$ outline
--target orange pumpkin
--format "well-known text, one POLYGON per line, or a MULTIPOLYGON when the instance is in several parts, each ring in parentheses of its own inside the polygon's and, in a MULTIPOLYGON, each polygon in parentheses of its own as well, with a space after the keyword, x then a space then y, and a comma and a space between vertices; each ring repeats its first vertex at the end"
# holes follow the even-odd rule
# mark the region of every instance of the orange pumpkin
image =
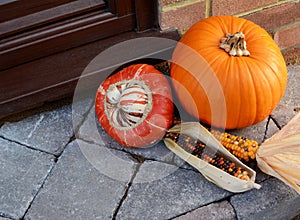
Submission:
POLYGON ((180 101, 185 109, 192 115, 204 122, 213 126, 229 129, 242 128, 260 122, 269 115, 279 102, 285 91, 287 80, 287 70, 285 62, 279 48, 268 33, 264 29, 250 21, 241 18, 230 16, 214 16, 203 20, 193 25, 184 35, 176 47, 173 53, 171 68, 171 76, 174 82, 174 88, 180 101), (193 102, 195 103, 196 109, 189 106, 193 102), (183 87, 187 90, 181 89, 183 87))

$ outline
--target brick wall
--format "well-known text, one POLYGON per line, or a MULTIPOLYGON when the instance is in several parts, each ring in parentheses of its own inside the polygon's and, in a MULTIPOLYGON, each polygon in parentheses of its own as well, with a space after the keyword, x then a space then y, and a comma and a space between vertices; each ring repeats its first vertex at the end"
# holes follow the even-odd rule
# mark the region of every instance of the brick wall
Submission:
POLYGON ((207 17, 217 15, 231 15, 241 17, 252 21, 267 30, 273 37, 276 43, 279 45, 286 60, 287 64, 291 64, 300 63, 300 0, 218 0, 158 0, 158 14, 160 27, 162 31, 166 31, 174 29, 178 29, 182 34, 192 25, 196 22, 207 17))

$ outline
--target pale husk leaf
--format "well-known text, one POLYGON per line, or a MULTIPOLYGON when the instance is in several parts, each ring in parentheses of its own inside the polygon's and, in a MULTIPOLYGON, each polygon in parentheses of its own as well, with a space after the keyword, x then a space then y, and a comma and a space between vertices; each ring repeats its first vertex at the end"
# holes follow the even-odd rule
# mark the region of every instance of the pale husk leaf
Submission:
POLYGON ((296 190, 300 195, 300 113, 298 113, 285 127, 262 144, 257 152, 256 157, 257 162, 258 166, 262 171, 279 179, 296 190))
POLYGON ((255 179, 256 175, 255 171, 245 165, 239 160, 224 148, 215 138, 211 133, 200 124, 196 122, 186 122, 175 126, 170 129, 169 132, 177 133, 181 133, 197 139, 206 144, 206 148, 208 147, 234 162, 239 166, 248 171, 249 175, 251 177, 249 181, 242 180, 231 175, 225 172, 203 160, 189 153, 176 144, 174 141, 168 138, 165 138, 164 141, 167 147, 173 152, 188 163, 195 168, 207 179, 222 188, 231 192, 243 192, 255 188, 260 188, 259 184, 255 183, 255 179))

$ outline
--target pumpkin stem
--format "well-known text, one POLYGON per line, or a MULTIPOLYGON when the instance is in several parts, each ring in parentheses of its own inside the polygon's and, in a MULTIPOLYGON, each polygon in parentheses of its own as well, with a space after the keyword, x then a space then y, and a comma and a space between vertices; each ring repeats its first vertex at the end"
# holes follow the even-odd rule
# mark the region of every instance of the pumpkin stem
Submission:
POLYGON ((223 49, 231 56, 249 56, 250 54, 246 47, 245 35, 241 32, 237 32, 233 34, 226 34, 226 37, 221 39, 221 43, 220 43, 219 47, 223 49))

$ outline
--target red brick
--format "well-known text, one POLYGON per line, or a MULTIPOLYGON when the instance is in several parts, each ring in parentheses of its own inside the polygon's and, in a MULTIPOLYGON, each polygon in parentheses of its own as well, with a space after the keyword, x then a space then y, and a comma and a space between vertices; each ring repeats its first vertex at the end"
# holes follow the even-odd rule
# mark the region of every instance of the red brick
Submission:
POLYGON ((295 2, 291 3, 289 3, 278 6, 260 11, 256 13, 245 16, 242 17, 249 20, 250 20, 259 25, 268 31, 271 31, 277 28, 290 23, 293 23, 300 20, 300 2, 297 3, 295 2))
POLYGON ((285 49, 296 45, 299 44, 300 46, 300 24, 296 25, 295 25, 288 28, 277 31, 274 35, 274 39, 281 49, 285 49))
POLYGON ((297 48, 293 48, 286 50, 282 51, 282 53, 284 57, 285 61, 287 65, 292 65, 299 64, 300 66, 300 47, 295 47, 297 48))
POLYGON ((260 0, 262 1, 254 0, 212 0, 212 15, 233 15, 237 14, 265 6, 277 2, 277 0, 260 0))
POLYGON ((160 27, 162 30, 166 30, 170 29, 175 28, 182 32, 185 31, 195 23, 205 18, 205 1, 201 1, 203 2, 198 2, 187 6, 176 8, 176 9, 164 12, 161 12, 160 17, 160 27))
POLYGON ((180 3, 185 1, 187 0, 160 0, 158 1, 160 6, 164 6, 173 4, 180 3))

